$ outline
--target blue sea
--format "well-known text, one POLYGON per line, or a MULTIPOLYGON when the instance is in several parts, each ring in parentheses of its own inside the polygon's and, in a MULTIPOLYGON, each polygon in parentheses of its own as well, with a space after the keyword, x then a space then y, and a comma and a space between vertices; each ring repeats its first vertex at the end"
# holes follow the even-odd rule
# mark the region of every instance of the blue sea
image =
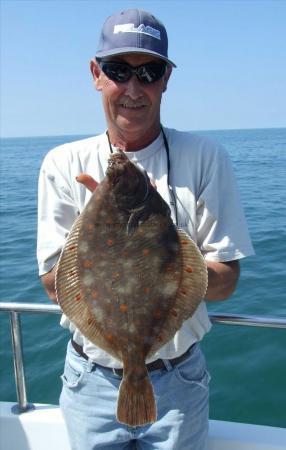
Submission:
MULTIPOLYGON (((241 130, 200 132, 221 142, 229 151, 236 175, 256 255, 242 261, 240 283, 235 293, 228 301, 209 304, 210 312, 252 314, 262 316, 286 317, 286 270, 286 129, 257 129, 253 130, 241 130)), ((216 324, 202 342, 211 375, 210 417, 214 419, 253 423, 286 427, 286 330, 254 328, 216 324)), ((37 181, 41 161, 48 150, 59 144, 79 139, 86 136, 63 136, 56 137, 7 138, 1 140, 1 234, 1 272, 0 301, 27 302, 50 304, 38 279, 36 257, 36 227, 37 181)), ((22 324, 28 401, 57 404, 61 386, 60 375, 62 371, 66 345, 69 334, 59 326, 59 316, 26 314, 22 316, 22 324)), ((0 312, 0 399, 7 401, 16 400, 8 314, 0 312)))

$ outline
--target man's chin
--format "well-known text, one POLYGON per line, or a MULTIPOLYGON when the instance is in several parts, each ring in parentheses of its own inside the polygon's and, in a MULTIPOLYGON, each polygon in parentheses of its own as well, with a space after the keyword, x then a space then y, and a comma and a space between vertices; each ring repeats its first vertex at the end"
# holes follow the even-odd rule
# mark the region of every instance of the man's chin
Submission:
POLYGON ((128 132, 135 132, 133 133, 139 132, 143 132, 147 131, 146 126, 146 120, 143 119, 145 118, 137 118, 137 119, 133 117, 131 118, 121 116, 121 117, 117 119, 117 123, 119 128, 123 131, 128 132))
POLYGON ((145 121, 148 116, 148 110, 146 107, 138 108, 127 108, 121 107, 120 109, 119 107, 119 112, 118 116, 123 120, 125 120, 131 123, 135 123, 138 121, 145 121))

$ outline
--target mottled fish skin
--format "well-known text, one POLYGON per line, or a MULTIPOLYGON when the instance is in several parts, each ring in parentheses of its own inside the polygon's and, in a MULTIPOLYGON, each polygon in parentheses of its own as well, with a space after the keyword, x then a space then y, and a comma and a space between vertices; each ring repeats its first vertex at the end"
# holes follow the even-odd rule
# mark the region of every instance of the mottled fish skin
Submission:
POLYGON ((195 248, 189 249, 189 238, 178 233, 171 219, 169 207, 151 184, 147 176, 122 153, 111 155, 105 179, 98 186, 84 210, 74 225, 60 259, 56 278, 58 301, 66 314, 89 340, 122 362, 124 374, 119 393, 117 416, 118 421, 133 427, 156 421, 156 408, 152 388, 144 361, 171 339, 186 319, 192 315, 205 293, 206 287, 206 269, 199 251, 195 248), (191 278, 199 276, 199 286, 193 302, 188 299, 188 294, 191 278), (191 258, 195 252, 195 266, 200 266, 197 274, 191 258))

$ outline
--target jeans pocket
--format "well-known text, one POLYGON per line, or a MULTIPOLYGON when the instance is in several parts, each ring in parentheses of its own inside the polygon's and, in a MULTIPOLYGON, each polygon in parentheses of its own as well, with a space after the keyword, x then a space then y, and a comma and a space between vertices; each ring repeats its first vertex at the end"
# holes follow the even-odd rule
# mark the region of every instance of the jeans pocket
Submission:
POLYGON ((178 379, 182 382, 186 384, 190 384, 199 386, 206 390, 207 390, 211 378, 209 373, 206 368, 205 360, 201 353, 199 353, 188 359, 175 367, 175 373, 178 379))
POLYGON ((63 384, 69 388, 74 389, 79 387, 82 382, 85 373, 83 369, 80 367, 75 367, 70 360, 66 360, 65 365, 64 372, 62 376, 61 377, 63 384))

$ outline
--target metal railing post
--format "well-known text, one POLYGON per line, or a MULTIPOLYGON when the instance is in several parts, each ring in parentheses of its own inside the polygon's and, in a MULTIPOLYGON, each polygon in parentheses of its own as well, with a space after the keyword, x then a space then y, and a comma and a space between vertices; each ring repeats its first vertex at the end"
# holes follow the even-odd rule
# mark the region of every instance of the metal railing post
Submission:
POLYGON ((17 393, 18 405, 16 412, 22 413, 34 408, 33 405, 31 405, 27 402, 26 387, 24 368, 23 359, 22 338, 20 317, 18 312, 12 311, 10 313, 11 330, 13 353, 14 366, 16 389, 17 393))

